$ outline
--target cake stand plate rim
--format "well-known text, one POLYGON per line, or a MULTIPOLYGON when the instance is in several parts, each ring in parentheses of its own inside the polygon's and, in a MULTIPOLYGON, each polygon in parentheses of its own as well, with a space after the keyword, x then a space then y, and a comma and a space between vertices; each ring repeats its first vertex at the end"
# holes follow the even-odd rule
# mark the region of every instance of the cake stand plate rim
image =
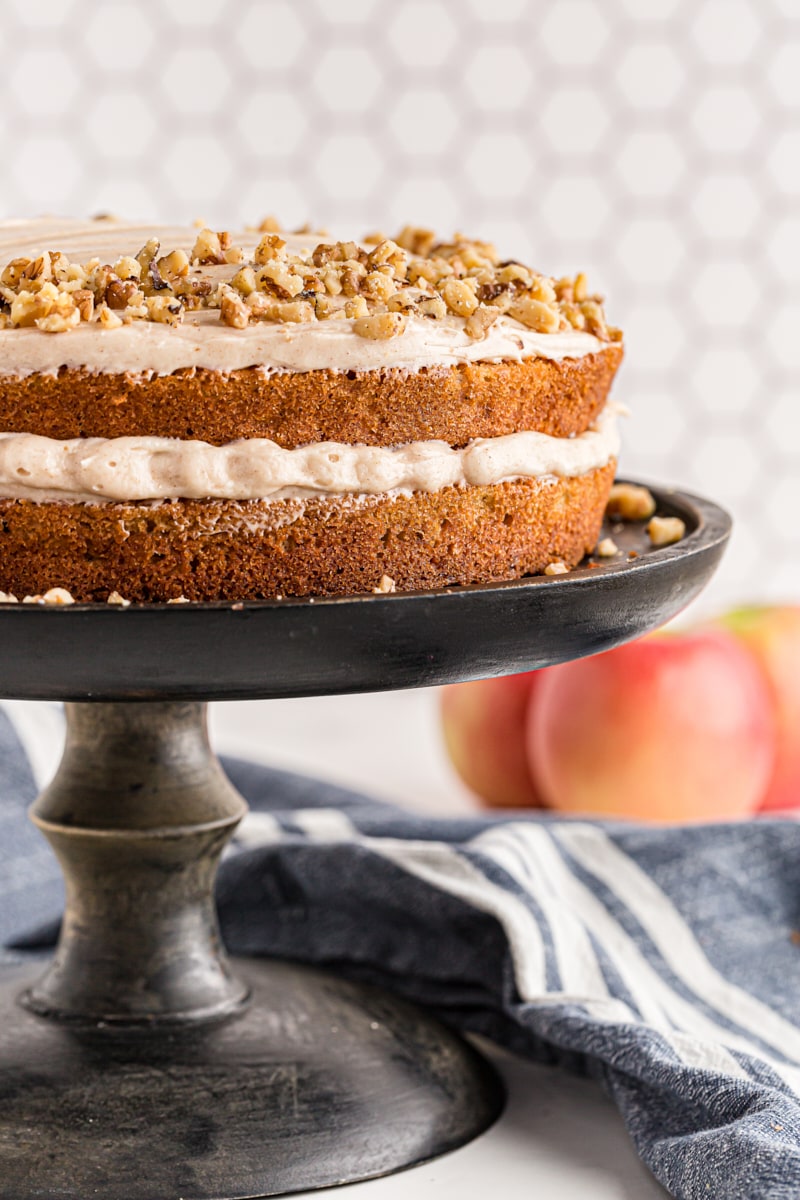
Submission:
POLYGON ((608 649, 666 621, 693 598, 712 574, 730 533, 731 517, 717 504, 680 489, 651 487, 661 513, 682 516, 688 525, 686 537, 673 545, 651 549, 641 522, 622 535, 638 537, 637 558, 597 562, 566 574, 402 593, 255 601, 136 604, 126 608, 101 603, 54 606, 0 604, 0 630, 5 635, 0 664, 0 697, 57 700, 186 700, 268 698, 384 690, 437 684, 533 669, 608 649))

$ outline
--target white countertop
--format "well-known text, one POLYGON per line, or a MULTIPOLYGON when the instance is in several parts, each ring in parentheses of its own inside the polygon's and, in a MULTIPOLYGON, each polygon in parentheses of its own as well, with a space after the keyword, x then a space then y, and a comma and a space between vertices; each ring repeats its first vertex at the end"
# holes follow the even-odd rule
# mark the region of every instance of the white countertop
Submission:
MULTIPOLYGON (((501 1185, 503 1200, 647 1200, 668 1195, 639 1163, 614 1106, 595 1083, 491 1051, 508 1087, 508 1105, 497 1124, 470 1145, 433 1162, 387 1178, 337 1189, 336 1197, 364 1200, 429 1200, 483 1200, 501 1185)), ((318 776, 428 813, 457 814, 475 807, 467 792, 450 771, 439 740, 436 689, 422 691, 282 701, 230 703, 212 706, 212 739, 217 750, 318 776)))

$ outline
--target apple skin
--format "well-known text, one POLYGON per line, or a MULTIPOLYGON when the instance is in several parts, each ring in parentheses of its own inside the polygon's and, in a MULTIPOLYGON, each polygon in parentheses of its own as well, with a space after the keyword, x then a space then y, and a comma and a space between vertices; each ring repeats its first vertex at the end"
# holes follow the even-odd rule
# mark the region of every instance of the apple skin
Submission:
POLYGON ((613 650, 548 671, 529 710, 527 737, 528 754, 535 785, 549 807, 566 812, 655 821, 712 821, 741 818, 753 814, 763 796, 775 759, 775 736, 769 692, 752 657, 731 634, 717 629, 692 633, 649 636, 613 650))
POLYGON ((777 751, 773 772, 761 804, 761 809, 773 811, 800 807, 800 606, 744 607, 732 611, 719 619, 718 625, 735 635, 751 653, 763 675, 772 699, 777 737, 777 751))
POLYGON ((444 689, 441 696, 441 718, 446 747, 453 765, 463 781, 487 806, 495 808, 517 808, 540 807, 541 801, 532 781, 525 746, 528 707, 544 672, 534 672, 451 685, 444 689))

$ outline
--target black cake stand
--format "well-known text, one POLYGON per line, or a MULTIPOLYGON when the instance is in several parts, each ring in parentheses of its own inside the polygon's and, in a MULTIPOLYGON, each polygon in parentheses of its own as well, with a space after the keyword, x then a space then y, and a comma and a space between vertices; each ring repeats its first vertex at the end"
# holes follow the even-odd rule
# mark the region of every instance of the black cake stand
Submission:
POLYGON ((226 779, 207 741, 204 706, 209 699, 284 697, 414 687, 542 667, 609 648, 665 622, 696 595, 719 562, 730 522, 718 507, 690 495, 657 492, 660 513, 684 518, 688 535, 676 545, 652 550, 641 525, 611 530, 623 553, 608 563, 591 562, 567 575, 421 593, 251 603, 74 607, 3 606, 0 610, 0 696, 69 701, 67 743, 57 776, 33 806, 32 817, 56 851, 66 878, 67 906, 56 956, 48 966, 10 968, 0 983, 0 1197, 5 1200, 243 1200, 385 1175, 462 1145, 493 1122, 503 1103, 496 1076, 471 1047, 428 1015, 384 993, 288 963, 263 960, 229 963, 219 943, 212 891, 218 857, 247 807, 226 779))

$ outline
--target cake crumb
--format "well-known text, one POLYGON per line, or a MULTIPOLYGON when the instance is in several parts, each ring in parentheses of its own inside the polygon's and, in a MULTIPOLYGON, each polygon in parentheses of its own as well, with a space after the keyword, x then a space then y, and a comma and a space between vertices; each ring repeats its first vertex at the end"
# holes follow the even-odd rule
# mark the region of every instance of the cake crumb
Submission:
POLYGON ((616 556, 619 552, 619 548, 614 540, 610 537, 606 537, 599 542, 596 548, 596 554, 602 558, 611 558, 616 556))
POLYGON ((563 562, 555 561, 547 565, 544 570, 544 574, 550 576, 565 574, 569 572, 569 568, 563 562))
POLYGON ((645 487, 623 483, 617 483, 612 486, 606 508, 607 514, 628 521, 645 520, 653 516, 656 510, 656 502, 650 491, 645 487))
POLYGON ((122 597, 118 591, 114 590, 109 595, 106 602, 109 604, 115 605, 123 607, 128 607, 131 603, 131 601, 122 597))
POLYGON ((660 517, 654 516, 650 521, 647 527, 647 533, 653 546, 665 546, 678 542, 685 536, 686 526, 682 519, 675 517, 660 517))
POLYGON ((373 588, 373 594, 384 594, 393 593, 397 591, 395 580, 387 574, 383 574, 376 588, 373 588))

